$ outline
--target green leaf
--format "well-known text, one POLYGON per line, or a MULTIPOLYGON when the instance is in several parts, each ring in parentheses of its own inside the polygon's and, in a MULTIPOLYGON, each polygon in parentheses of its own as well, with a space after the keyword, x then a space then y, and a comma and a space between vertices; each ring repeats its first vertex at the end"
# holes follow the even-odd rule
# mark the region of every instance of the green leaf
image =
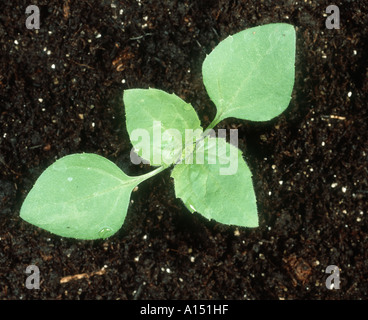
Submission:
POLYGON ((240 150, 223 139, 206 137, 203 141, 198 143, 193 159, 193 164, 183 162, 175 166, 171 175, 174 179, 175 192, 177 197, 182 199, 184 203, 191 212, 197 212, 209 219, 213 219, 220 223, 248 227, 257 227, 258 223, 257 204, 252 182, 252 176, 249 168, 243 158, 240 150))
POLYGON ((109 237, 119 230, 124 222, 133 188, 149 176, 129 177, 114 164, 106 158, 93 154, 82 153, 65 156, 58 160, 44 171, 38 179, 23 203, 20 213, 20 217, 30 223, 60 236, 81 239, 95 239, 109 237))
POLYGON ((202 67, 203 79, 207 92, 217 108, 217 114, 213 126, 225 118, 233 117, 246 120, 259 121, 267 121, 279 115, 288 107, 290 101, 294 83, 295 61, 295 31, 292 25, 281 23, 274 23, 247 29, 225 39, 206 57, 202 67))
POLYGON ((155 89, 129 89, 124 92, 124 100, 126 115, 126 124, 130 139, 138 155, 145 160, 149 161, 151 165, 170 165, 178 160, 184 148, 186 130, 196 130, 201 133, 203 131, 200 125, 200 121, 193 107, 174 94, 169 94, 161 90, 155 89))

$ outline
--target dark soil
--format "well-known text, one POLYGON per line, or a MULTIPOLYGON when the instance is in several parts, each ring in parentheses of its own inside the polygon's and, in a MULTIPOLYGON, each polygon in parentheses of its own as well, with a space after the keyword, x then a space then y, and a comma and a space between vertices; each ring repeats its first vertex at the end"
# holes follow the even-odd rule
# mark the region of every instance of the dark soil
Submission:
POLYGON ((2 0, 0 8, 0 299, 333 299, 366 299, 368 292, 368 165, 368 125, 367 90, 368 60, 365 55, 368 50, 368 6, 365 1, 336 1, 341 17, 341 28, 329 30, 325 27, 327 1, 250 1, 232 0, 161 1, 155 0, 119 1, 34 0, 28 4, 20 0, 2 0), (256 229, 237 228, 208 221, 197 214, 192 215, 175 196, 169 170, 143 183, 133 195, 127 219, 121 230, 110 239, 95 241, 79 241, 57 237, 19 219, 19 210, 25 197, 38 177, 46 167, 64 155, 80 152, 93 152, 109 158, 131 175, 147 172, 151 168, 134 166, 129 159, 131 145, 126 131, 122 95, 124 88, 153 87, 176 93, 194 106, 205 126, 214 118, 215 110, 202 84, 201 65, 206 55, 224 38, 246 28, 273 22, 286 22, 295 25, 297 33, 296 77, 293 97, 288 110, 274 121, 260 124, 231 119, 219 124, 223 128, 238 127, 240 145, 253 172, 259 209, 260 227, 256 229), (27 30, 25 8, 30 4, 38 5, 41 11, 40 30, 27 30), (328 290, 324 284, 328 276, 324 270, 330 265, 337 265, 341 271, 340 289, 328 290), (39 290, 30 290, 25 287, 27 265, 39 266, 41 281, 39 290))

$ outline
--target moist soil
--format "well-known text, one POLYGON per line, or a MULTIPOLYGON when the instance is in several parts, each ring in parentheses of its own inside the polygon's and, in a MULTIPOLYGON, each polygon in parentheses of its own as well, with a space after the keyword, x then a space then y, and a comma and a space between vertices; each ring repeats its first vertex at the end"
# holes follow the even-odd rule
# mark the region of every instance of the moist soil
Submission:
POLYGON ((340 29, 326 29, 328 1, 204 1, 155 1, 151 0, 123 1, 31 1, 40 8, 40 29, 26 29, 25 1, 2 0, 0 8, 0 299, 235 299, 366 299, 368 291, 368 204, 368 138, 367 83, 368 61, 364 55, 368 49, 368 22, 366 1, 336 1, 340 14, 340 29), (278 118, 264 124, 227 118, 217 128, 238 129, 239 145, 252 171, 259 211, 260 227, 253 229, 226 226, 190 213, 175 195, 169 169, 142 184, 132 197, 125 223, 118 233, 105 240, 81 241, 55 236, 20 219, 19 212, 22 202, 40 174, 57 159, 72 153, 91 152, 107 157, 131 176, 151 171, 147 165, 136 166, 129 161, 131 146, 126 129, 122 92, 128 88, 156 88, 175 93, 193 105, 205 127, 215 117, 215 109, 202 84, 201 65, 206 56, 222 39, 243 29, 272 22, 286 22, 295 26, 297 37, 295 85, 289 108, 278 118), (40 286, 39 290, 26 288, 26 267, 35 264, 40 270, 40 286), (331 290, 326 287, 326 269, 331 264, 340 268, 340 285, 331 290))

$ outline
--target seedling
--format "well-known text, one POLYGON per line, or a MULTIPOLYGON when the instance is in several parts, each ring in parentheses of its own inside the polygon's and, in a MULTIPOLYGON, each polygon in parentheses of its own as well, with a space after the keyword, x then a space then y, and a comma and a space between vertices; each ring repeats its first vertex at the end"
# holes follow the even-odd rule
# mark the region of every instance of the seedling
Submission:
POLYGON ((212 137, 209 133, 221 121, 230 117, 254 121, 267 121, 281 114, 289 105, 294 82, 295 46, 295 30, 290 24, 276 23, 247 29, 225 39, 206 57, 202 69, 204 84, 209 96, 216 106, 217 114, 207 129, 203 130, 194 108, 175 95, 156 89, 134 89, 126 90, 123 97, 126 114, 126 126, 134 149, 142 160, 158 167, 149 173, 138 176, 128 176, 112 162, 98 155, 85 153, 68 155, 58 160, 44 171, 38 179, 23 203, 20 214, 21 219, 60 236, 82 239, 108 238, 120 229, 125 219, 132 191, 138 184, 168 168, 172 169, 171 176, 174 181, 175 193, 191 212, 197 212, 208 218, 224 224, 246 227, 258 227, 257 204, 250 171, 239 149, 222 138, 212 137), (236 172, 220 174, 225 162, 236 162, 236 172), (166 130, 162 136, 158 128, 166 130), (148 137, 148 142, 143 143, 143 137, 148 137))

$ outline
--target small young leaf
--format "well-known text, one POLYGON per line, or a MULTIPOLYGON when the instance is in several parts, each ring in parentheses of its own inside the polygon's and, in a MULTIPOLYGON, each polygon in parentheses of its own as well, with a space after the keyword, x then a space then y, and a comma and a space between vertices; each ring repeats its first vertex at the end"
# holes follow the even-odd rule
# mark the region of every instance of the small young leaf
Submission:
POLYGON ((267 121, 279 115, 288 107, 294 83, 295 55, 295 31, 293 26, 285 23, 274 23, 247 29, 227 38, 218 44, 206 58, 202 67, 203 79, 207 92, 217 108, 217 113, 214 125, 227 117, 233 117, 246 120, 259 121, 267 121))
POLYGON ((20 212, 20 217, 30 223, 60 236, 81 239, 95 239, 109 237, 119 230, 124 222, 133 188, 145 179, 145 176, 135 177, 128 176, 113 163, 106 158, 93 154, 82 153, 65 156, 58 160, 43 172, 25 199, 20 212))
POLYGON ((209 219, 213 219, 220 223, 248 227, 257 227, 258 223, 257 204, 252 182, 252 176, 249 168, 243 158, 240 150, 223 139, 206 137, 205 140, 198 144, 193 159, 193 164, 182 163, 175 166, 171 175, 174 179, 175 192, 177 197, 182 199, 184 203, 191 212, 197 212, 209 219))
POLYGON ((200 125, 200 121, 193 107, 174 94, 169 94, 161 90, 155 89, 129 89, 124 92, 124 102, 126 114, 126 125, 131 141, 139 156, 154 166, 161 165, 169 165, 175 162, 181 155, 185 141, 185 130, 188 129, 203 131, 200 125), (142 138, 140 142, 138 138, 142 138))

